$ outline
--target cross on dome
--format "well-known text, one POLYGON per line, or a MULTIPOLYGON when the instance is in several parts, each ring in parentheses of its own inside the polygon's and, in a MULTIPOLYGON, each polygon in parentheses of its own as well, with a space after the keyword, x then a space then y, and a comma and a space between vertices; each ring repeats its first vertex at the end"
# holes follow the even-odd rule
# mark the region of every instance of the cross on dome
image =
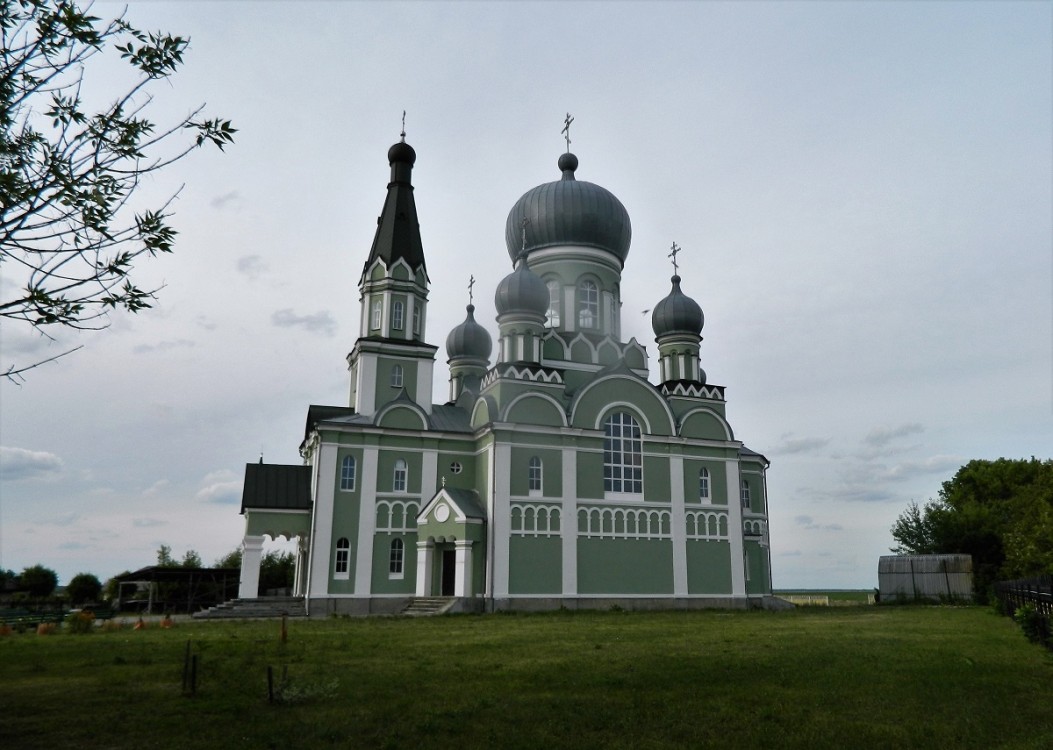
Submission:
POLYGON ((682 251, 682 248, 677 245, 674 240, 671 247, 671 252, 666 256, 672 259, 674 270, 674 275, 677 275, 678 271, 678 264, 676 259, 676 255, 682 251))
POLYGON ((563 128, 561 132, 564 134, 566 142, 567 148, 567 153, 570 153, 570 148, 571 140, 569 134, 569 130, 570 126, 574 119, 568 111, 565 119, 563 128))
POLYGON ((468 285, 469 295, 469 303, 472 304, 473 302, 473 288, 476 281, 474 278, 474 275, 470 275, 470 280, 468 285))
POLYGON ((400 135, 401 137, 401 142, 405 142, 406 133, 405 130, 405 124, 406 112, 407 111, 403 110, 402 115, 402 127, 400 135))

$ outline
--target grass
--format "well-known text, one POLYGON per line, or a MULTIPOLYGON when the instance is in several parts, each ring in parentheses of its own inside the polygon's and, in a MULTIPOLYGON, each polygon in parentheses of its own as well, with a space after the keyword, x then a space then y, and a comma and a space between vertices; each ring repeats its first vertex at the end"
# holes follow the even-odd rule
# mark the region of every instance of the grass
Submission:
POLYGON ((445 617, 422 619, 387 618, 290 622, 288 643, 280 644, 278 622, 183 623, 171 630, 96 632, 89 635, 14 635, 0 639, 0 747, 172 748, 386 747, 536 747, 1045 748, 1053 746, 1053 655, 1027 642, 1013 622, 978 607, 811 608, 792 612, 593 612, 445 617), (198 691, 193 697, 180 692, 186 641, 199 659, 198 691), (277 702, 268 703, 266 666, 288 675, 277 702))

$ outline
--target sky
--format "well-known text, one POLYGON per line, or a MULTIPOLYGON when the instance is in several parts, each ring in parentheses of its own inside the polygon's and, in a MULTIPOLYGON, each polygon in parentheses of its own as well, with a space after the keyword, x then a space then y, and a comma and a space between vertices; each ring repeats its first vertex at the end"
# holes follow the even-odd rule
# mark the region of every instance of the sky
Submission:
MULTIPOLYGON (((308 404, 347 405, 347 360, 359 326, 358 277, 370 247, 390 172, 385 155, 403 127, 418 156, 412 177, 431 284, 427 340, 439 347, 434 400, 446 399, 445 337, 464 317, 469 273, 475 276, 476 317, 497 339, 493 291, 510 269, 503 224, 514 202, 533 186, 557 179, 564 116, 572 114, 571 149, 580 159, 577 177, 607 187, 629 210, 634 236, 623 274, 623 335, 647 345, 654 380, 657 350, 646 311, 669 292, 671 242, 679 244, 683 288, 705 312, 701 359, 710 383, 726 386, 727 413, 737 438, 769 459, 768 485, 773 583, 776 588, 869 588, 877 585, 877 559, 894 544, 889 529, 911 501, 926 502, 967 460, 1053 456, 1053 6, 1046 2, 839 3, 193 2, 132 2, 126 18, 139 27, 190 36, 183 69, 155 91, 150 113, 160 122, 177 120, 201 103, 239 128, 234 146, 199 151, 142 184, 135 205, 152 208, 173 192, 176 251, 136 268, 140 286, 163 286, 155 307, 134 316, 115 314, 105 332, 56 335, 55 343, 6 322, 0 330, 0 362, 4 370, 84 344, 83 349, 0 387, 0 568, 17 571, 41 562, 66 580, 83 571, 105 578, 154 563, 162 543, 178 558, 193 548, 207 565, 239 546, 245 527, 239 504, 245 463, 298 463, 308 404)), ((111 98, 126 80, 113 57, 89 64, 87 97, 111 98)), ((98 1, 95 15, 116 16, 125 5, 98 1)))

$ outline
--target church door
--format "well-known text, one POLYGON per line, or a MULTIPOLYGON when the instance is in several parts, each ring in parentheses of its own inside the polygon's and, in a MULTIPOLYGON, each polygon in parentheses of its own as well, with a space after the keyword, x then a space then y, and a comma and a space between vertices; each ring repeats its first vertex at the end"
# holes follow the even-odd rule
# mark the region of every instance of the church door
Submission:
POLYGON ((442 554, 441 587, 441 596, 454 596, 455 589, 456 567, 456 554, 454 549, 443 549, 442 554))

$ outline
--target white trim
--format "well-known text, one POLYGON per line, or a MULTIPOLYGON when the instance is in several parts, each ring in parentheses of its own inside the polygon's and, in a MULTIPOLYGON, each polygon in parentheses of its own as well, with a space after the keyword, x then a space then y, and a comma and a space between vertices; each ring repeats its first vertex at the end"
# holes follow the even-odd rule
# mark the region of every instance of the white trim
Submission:
POLYGON ((562 472, 562 513, 561 524, 562 552, 562 592, 564 596, 577 594, 577 530, 578 526, 577 511, 577 454, 574 449, 563 447, 561 456, 562 472))
POLYGON ((511 455, 511 445, 507 443, 499 443, 494 446, 494 498, 492 514, 492 526, 489 530, 494 542, 492 563, 494 572, 494 596, 503 597, 508 595, 509 565, 511 455))
POLYGON ((456 540, 455 544, 455 566, 454 595, 458 597, 472 596, 472 574, 473 570, 472 557, 472 548, 473 542, 469 540, 456 540))
POLYGON ((434 449, 426 449, 422 451, 421 470, 421 497, 423 503, 423 498, 434 494, 439 485, 438 472, 438 452, 434 449))
POLYGON ((375 493, 367 490, 377 486, 378 457, 378 448, 367 447, 363 449, 362 474, 363 490, 360 494, 360 506, 358 536, 356 548, 356 558, 354 591, 355 595, 368 595, 371 590, 373 550, 375 533, 376 501, 375 493))
POLYGON ((673 577, 674 596, 682 596, 687 594, 688 590, 686 539, 686 526, 684 485, 685 481, 684 472, 684 458, 680 455, 669 456, 669 473, 671 497, 671 522, 673 577))
POLYGON ((728 529, 731 547, 732 575, 732 595, 745 595, 744 547, 742 530, 743 524, 742 506, 740 495, 741 481, 738 461, 727 461, 726 466, 728 529), (741 562, 735 565, 736 560, 741 562))
POLYGON ((245 535, 243 542, 241 569, 238 598, 254 598, 258 597, 260 570, 262 555, 262 548, 264 541, 263 535, 245 535))
POLYGON ((426 540, 417 540, 417 573, 415 591, 416 596, 424 597, 430 595, 430 587, 432 572, 432 568, 434 561, 434 542, 426 540))
POLYGON ((309 591, 309 596, 323 596, 328 594, 332 563, 330 558, 333 539, 333 523, 337 462, 339 448, 336 444, 319 443, 315 452, 314 463, 316 470, 315 485, 312 492, 314 521, 312 532, 309 591))

